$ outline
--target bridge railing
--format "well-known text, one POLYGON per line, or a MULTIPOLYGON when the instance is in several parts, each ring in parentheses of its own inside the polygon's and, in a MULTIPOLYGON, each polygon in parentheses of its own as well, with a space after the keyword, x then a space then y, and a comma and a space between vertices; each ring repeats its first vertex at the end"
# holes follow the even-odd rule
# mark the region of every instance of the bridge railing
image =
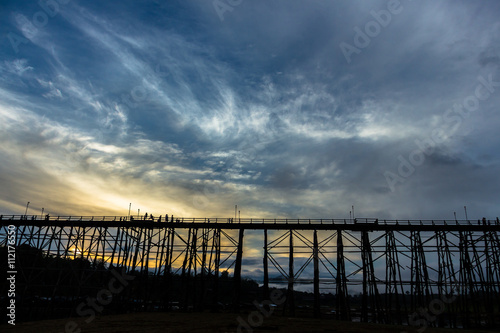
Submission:
POLYGON ((291 224, 295 225, 312 224, 316 225, 329 224, 363 224, 386 225, 500 225, 499 219, 493 220, 488 220, 484 219, 480 220, 384 220, 373 218, 335 219, 288 219, 278 218, 274 219, 266 218, 193 218, 168 216, 166 221, 164 216, 116 216, 53 216, 47 215, 43 216, 39 215, 0 215, 0 221, 57 221, 74 222, 78 221, 87 222, 97 222, 101 221, 116 222, 138 222, 136 221, 163 223, 220 223, 224 224, 231 223, 258 224, 291 224))

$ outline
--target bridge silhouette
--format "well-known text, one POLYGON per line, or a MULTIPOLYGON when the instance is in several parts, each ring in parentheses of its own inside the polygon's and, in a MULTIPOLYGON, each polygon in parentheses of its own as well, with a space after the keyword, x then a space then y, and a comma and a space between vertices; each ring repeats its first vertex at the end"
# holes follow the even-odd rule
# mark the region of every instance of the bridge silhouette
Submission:
POLYGON ((381 323, 451 327, 498 327, 500 322, 500 220, 383 220, 368 218, 346 219, 258 219, 104 216, 68 216, 2 215, 0 219, 0 247, 7 247, 9 234, 15 233, 17 289, 20 297, 19 305, 28 320, 40 318, 40 314, 77 315, 78 302, 87 297, 98 294, 106 282, 119 272, 136 277, 123 292, 112 297, 114 301, 143 310, 190 310, 219 309, 228 295, 220 295, 229 285, 231 292, 230 308, 236 311, 246 310, 247 300, 242 300, 246 253, 251 251, 252 259, 258 251, 262 264, 256 265, 253 259, 251 266, 262 272, 261 295, 250 296, 261 302, 272 299, 271 291, 282 283, 287 300, 282 304, 283 312, 292 316, 308 312, 316 317, 334 317, 340 320, 356 320, 381 323), (296 303, 297 285, 312 285, 312 299, 310 308, 296 303), (329 291, 333 296, 326 304, 321 289, 329 291), (251 234, 250 248, 245 244, 245 235, 251 234))

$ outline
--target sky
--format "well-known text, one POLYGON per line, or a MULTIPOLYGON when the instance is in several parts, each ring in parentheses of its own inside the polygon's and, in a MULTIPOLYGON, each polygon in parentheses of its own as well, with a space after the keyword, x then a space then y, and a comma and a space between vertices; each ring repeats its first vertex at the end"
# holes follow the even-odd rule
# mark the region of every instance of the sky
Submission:
POLYGON ((59 215, 128 215, 128 211, 191 217, 232 217, 237 204, 242 217, 348 218, 353 205, 356 216, 386 219, 443 219, 464 218, 464 205, 471 219, 499 216, 500 129, 500 1, 337 1, 257 0, 153 1, 3 0, 0 5, 0 213, 23 214, 29 201, 29 213, 59 215))

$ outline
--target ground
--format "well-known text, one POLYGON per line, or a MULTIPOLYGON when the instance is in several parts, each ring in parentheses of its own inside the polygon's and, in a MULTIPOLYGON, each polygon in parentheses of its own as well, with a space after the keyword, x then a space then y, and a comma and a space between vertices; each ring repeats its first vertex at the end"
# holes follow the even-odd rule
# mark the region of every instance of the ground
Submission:
MULTIPOLYGON (((102 316, 96 318, 89 323, 84 322, 90 317, 67 319, 51 320, 23 323, 19 323, 15 326, 3 325, 0 331, 5 332, 28 333, 64 333, 66 324, 69 327, 67 332, 82 333, 108 332, 112 333, 125 332, 145 332, 149 333, 200 332, 206 333, 217 332, 252 332, 256 333, 265 332, 288 332, 360 333, 364 332, 377 333, 396 333, 405 332, 410 333, 417 332, 417 330, 406 326, 396 326, 346 322, 331 320, 319 320, 311 318, 289 318, 276 315, 264 317, 256 313, 244 313, 240 314, 220 313, 174 313, 140 313, 102 316)), ((430 333, 450 333, 458 331, 464 333, 489 333, 493 331, 479 330, 464 330, 427 328, 421 332, 430 333)))

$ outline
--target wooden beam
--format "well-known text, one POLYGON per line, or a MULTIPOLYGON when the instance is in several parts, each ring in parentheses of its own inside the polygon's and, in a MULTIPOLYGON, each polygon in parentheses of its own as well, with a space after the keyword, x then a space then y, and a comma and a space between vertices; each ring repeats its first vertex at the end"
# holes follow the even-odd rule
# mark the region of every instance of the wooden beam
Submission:
POLYGON ((243 247, 243 243, 244 229, 240 229, 239 232, 238 246, 237 251, 237 255, 235 264, 234 279, 234 296, 233 307, 236 312, 238 312, 240 307, 241 297, 241 269, 242 263, 243 247))
POLYGON ((315 318, 319 318, 321 314, 320 313, 320 301, 319 278, 319 263, 318 252, 319 254, 318 243, 317 230, 314 230, 313 241, 313 252, 314 274, 313 282, 314 286, 314 316, 315 318))

